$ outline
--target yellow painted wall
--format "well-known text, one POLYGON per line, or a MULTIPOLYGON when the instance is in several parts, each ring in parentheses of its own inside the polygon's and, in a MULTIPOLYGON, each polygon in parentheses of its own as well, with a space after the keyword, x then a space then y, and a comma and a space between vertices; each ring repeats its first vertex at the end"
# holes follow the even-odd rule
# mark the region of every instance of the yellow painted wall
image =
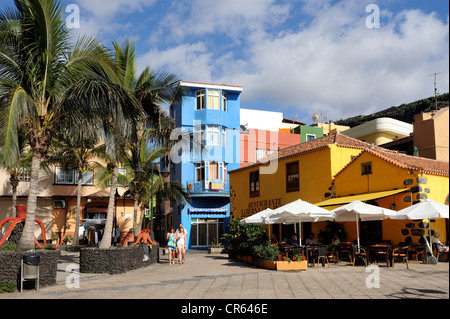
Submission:
MULTIPOLYGON (((260 174, 260 196, 250 198, 250 173, 259 170, 258 166, 230 172, 230 184, 232 188, 231 207, 232 217, 237 218, 244 218, 267 208, 273 209, 299 199, 313 203, 326 199, 325 193, 330 192, 329 188, 331 186, 333 176, 345 166, 350 161, 352 156, 357 156, 362 150, 330 145, 328 148, 278 161, 278 168, 275 174, 260 174), (299 160, 299 170, 300 190, 296 192, 286 192, 286 164, 299 160)), ((312 223, 311 230, 317 234, 321 228, 325 226, 324 222, 312 223)), ((272 227, 279 227, 275 225, 272 227)))
MULTIPOLYGON (((335 184, 337 197, 341 197, 350 195, 413 187, 416 186, 421 186, 421 191, 416 193, 409 192, 396 194, 385 198, 377 199, 376 202, 380 207, 390 208, 395 204, 394 210, 398 211, 411 205, 413 201, 418 201, 417 194, 424 194, 430 199, 443 203, 449 191, 448 177, 425 174, 424 175, 418 171, 411 171, 400 168, 380 158, 369 153, 365 152, 335 178, 335 184), (361 175, 361 164, 367 162, 372 162, 372 168, 373 174, 365 175, 361 175), (417 180, 418 177, 426 178, 426 184, 419 184, 417 180), (410 178, 413 182, 411 185, 405 186, 404 181, 410 178), (412 201, 405 201, 405 197, 412 197, 412 201)), ((417 229, 419 223, 408 220, 396 221, 398 220, 382 220, 383 240, 392 240, 393 243, 403 242, 407 236, 401 234, 401 229, 406 229, 405 225, 409 223, 414 223, 417 229)), ((440 233, 440 238, 442 242, 447 242, 446 225, 446 220, 436 220, 432 225, 432 229, 440 233)), ((345 227, 349 238, 356 239, 356 223, 345 223, 345 227)), ((411 236, 413 243, 417 243, 419 237, 415 236, 411 236)))
MULTIPOLYGON (((75 233, 76 217, 76 198, 70 198, 66 209, 53 209, 52 233, 63 233, 73 235, 75 233)), ((133 228, 133 223, 134 205, 132 200, 128 199, 117 199, 116 213, 117 223, 121 232, 128 232, 130 228, 133 228)), ((93 199, 92 202, 108 203, 108 199, 98 200, 93 199)), ((88 203, 87 200, 82 198, 81 203, 82 207, 88 203)), ((138 221, 142 211, 138 210, 138 221)))

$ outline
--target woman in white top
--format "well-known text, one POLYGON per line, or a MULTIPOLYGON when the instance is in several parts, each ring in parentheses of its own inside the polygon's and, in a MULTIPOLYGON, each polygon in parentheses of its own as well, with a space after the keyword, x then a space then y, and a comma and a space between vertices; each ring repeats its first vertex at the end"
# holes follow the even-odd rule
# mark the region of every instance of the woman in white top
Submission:
POLYGON ((184 228, 182 224, 180 224, 179 228, 177 231, 176 237, 177 243, 178 258, 180 264, 184 264, 185 260, 185 255, 187 239, 187 233, 184 228))

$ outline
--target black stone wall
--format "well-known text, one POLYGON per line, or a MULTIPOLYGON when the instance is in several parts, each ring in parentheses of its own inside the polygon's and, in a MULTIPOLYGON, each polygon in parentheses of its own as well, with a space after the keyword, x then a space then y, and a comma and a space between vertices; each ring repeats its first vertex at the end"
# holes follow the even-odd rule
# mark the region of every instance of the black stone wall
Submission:
POLYGON ((80 249, 80 273, 99 273, 118 274, 150 265, 159 262, 159 245, 152 245, 149 255, 149 261, 143 261, 144 255, 142 246, 112 247, 108 249, 101 249, 93 247, 85 247, 80 249))
MULTIPOLYGON (((39 286, 42 287, 54 285, 56 284, 57 269, 58 261, 60 254, 60 250, 35 250, 30 252, 34 254, 39 254, 40 258, 39 267, 39 286)), ((0 251, 0 283, 11 281, 15 281, 17 283, 17 287, 20 287, 21 269, 20 269, 23 252, 11 251, 0 251)), ((23 287, 26 287, 25 283, 23 287)))

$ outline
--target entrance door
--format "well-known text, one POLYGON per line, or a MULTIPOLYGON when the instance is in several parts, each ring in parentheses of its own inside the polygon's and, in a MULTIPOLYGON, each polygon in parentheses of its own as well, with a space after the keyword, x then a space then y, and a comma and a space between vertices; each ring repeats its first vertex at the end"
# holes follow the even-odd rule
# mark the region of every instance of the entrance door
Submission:
POLYGON ((191 247, 207 247, 215 243, 219 243, 220 239, 224 232, 224 225, 223 220, 219 219, 193 219, 191 223, 191 247))

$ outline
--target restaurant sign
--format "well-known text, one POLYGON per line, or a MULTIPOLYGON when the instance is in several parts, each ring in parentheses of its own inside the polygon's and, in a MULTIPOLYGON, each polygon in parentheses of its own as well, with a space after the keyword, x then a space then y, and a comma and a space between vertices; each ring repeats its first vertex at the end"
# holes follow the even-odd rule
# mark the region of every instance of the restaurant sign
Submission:
POLYGON ((275 209, 282 206, 282 198, 278 198, 274 199, 264 200, 249 202, 248 207, 248 208, 241 209, 241 216, 244 217, 248 217, 268 208, 273 209, 275 209))

